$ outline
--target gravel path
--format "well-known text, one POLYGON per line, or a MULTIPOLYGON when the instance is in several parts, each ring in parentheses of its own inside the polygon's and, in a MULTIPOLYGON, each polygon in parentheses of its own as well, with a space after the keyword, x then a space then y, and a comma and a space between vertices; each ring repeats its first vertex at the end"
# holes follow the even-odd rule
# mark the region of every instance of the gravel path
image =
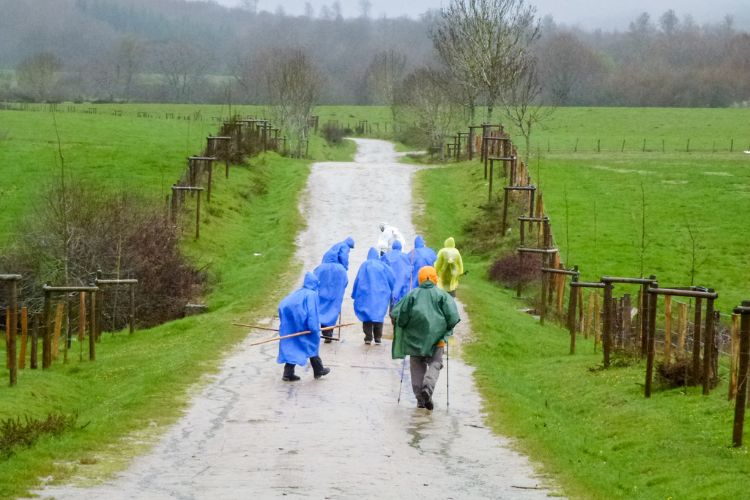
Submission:
MULTIPOLYGON (((129 468, 107 483, 86 490, 72 486, 50 487, 39 493, 44 497, 85 499, 148 498, 268 498, 283 497, 336 498, 542 498, 548 495, 526 458, 511 450, 506 439, 497 436, 484 426, 481 401, 474 386, 470 368, 457 358, 461 337, 467 336, 470 326, 464 311, 450 362, 450 409, 446 408, 445 369, 435 393, 435 412, 416 409, 406 367, 401 403, 397 405, 402 362, 390 360, 390 340, 379 346, 364 346, 362 332, 356 325, 344 329, 340 343, 321 345, 321 355, 332 374, 320 380, 313 380, 311 368, 297 370, 303 380, 293 384, 281 382, 281 366, 276 364, 276 343, 253 347, 247 345, 268 333, 252 335, 227 357, 219 374, 194 398, 184 416, 161 439, 150 453, 135 459, 129 468)), ((356 163, 315 163, 302 205, 309 226, 299 237, 298 258, 303 262, 305 271, 313 269, 331 244, 352 235, 357 243, 350 257, 350 283, 344 307, 344 322, 356 321, 349 296, 356 271, 376 239, 380 220, 398 227, 407 239, 407 251, 413 241, 411 186, 412 166, 398 163, 391 143, 359 139, 356 163)))

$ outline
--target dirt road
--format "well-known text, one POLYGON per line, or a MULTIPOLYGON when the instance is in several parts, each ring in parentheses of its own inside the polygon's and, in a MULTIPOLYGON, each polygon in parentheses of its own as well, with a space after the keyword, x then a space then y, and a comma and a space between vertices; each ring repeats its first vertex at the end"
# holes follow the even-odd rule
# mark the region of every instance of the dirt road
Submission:
MULTIPOLYGON (((130 467, 111 481, 94 488, 56 487, 43 490, 43 497, 78 498, 269 498, 280 497, 343 498, 536 498, 547 497, 526 458, 510 450, 506 440, 492 434, 484 425, 479 399, 471 377, 471 369, 454 356, 450 360, 450 409, 446 409, 445 369, 435 392, 435 412, 418 409, 411 391, 407 367, 400 406, 397 402, 402 362, 390 360, 390 340, 379 346, 365 346, 360 328, 352 326, 342 332, 343 341, 321 346, 321 355, 332 374, 320 380, 314 380, 310 369, 296 371, 303 377, 298 383, 281 382, 281 366, 276 364, 277 345, 273 343, 251 348, 247 344, 266 334, 253 335, 225 360, 221 372, 195 397, 183 418, 169 430, 150 453, 134 460, 130 467)), ((309 226, 299 237, 299 258, 305 271, 313 269, 331 244, 352 235, 357 243, 350 257, 350 282, 344 307, 344 322, 356 321, 349 296, 358 267, 377 238, 380 220, 399 227, 411 246, 415 232, 412 224, 411 177, 415 167, 396 163, 392 145, 382 141, 358 140, 356 163, 321 163, 314 165, 302 206, 309 226)), ((464 312, 457 337, 466 336, 469 324, 464 312)))

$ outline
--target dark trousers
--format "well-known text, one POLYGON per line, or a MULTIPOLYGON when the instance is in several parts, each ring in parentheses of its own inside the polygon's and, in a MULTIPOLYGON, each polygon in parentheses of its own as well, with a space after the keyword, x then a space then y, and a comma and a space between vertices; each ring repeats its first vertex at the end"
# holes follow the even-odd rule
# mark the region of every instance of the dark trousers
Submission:
MULTIPOLYGON (((319 375, 323 370, 324 368, 322 360, 319 356, 314 356, 309 359, 315 376, 319 375)), ((283 377, 289 377, 295 375, 295 364, 286 363, 284 366, 283 377)))
POLYGON ((421 392, 425 391, 431 396, 438 381, 439 373, 443 366, 443 347, 436 347, 433 356, 410 356, 410 368, 412 387, 418 402, 423 402, 421 392))
MULTIPOLYGON (((327 330, 321 330, 321 335, 324 337, 332 338, 333 336, 333 329, 329 329, 327 330)), ((329 326, 334 326, 332 325, 321 325, 321 328, 325 328, 329 326)))
POLYGON ((363 331, 365 335, 365 340, 367 341, 378 340, 382 339, 383 326, 383 322, 363 322, 363 331))

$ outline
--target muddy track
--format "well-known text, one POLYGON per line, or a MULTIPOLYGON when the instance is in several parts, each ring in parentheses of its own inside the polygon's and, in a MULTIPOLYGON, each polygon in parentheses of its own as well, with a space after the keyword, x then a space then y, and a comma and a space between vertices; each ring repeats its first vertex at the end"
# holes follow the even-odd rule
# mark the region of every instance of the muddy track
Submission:
MULTIPOLYGON (((400 406, 397 402, 402 362, 390 360, 390 340, 379 346, 364 346, 362 332, 355 326, 344 329, 341 342, 321 345, 321 357, 333 372, 322 380, 313 380, 311 369, 297 370, 303 380, 293 384, 281 382, 281 366, 276 364, 276 343, 253 347, 247 345, 268 333, 251 336, 226 358, 218 375, 192 401, 184 416, 165 434, 151 452, 135 459, 129 468, 104 485, 85 489, 72 486, 50 487, 39 493, 46 498, 272 498, 276 497, 357 498, 539 498, 547 496, 527 459, 511 450, 506 439, 493 435, 484 425, 480 400, 471 377, 471 369, 456 357, 459 345, 452 349, 450 365, 450 409, 446 408, 445 369, 435 393, 435 412, 416 409, 407 367, 400 406)), ((356 271, 377 238, 377 223, 383 220, 400 228, 410 244, 413 240, 411 182, 414 167, 397 163, 391 143, 359 139, 356 163, 320 163, 313 166, 301 208, 309 224, 298 240, 298 255, 305 271, 314 269, 331 243, 352 235, 357 243, 350 257, 350 283, 344 305, 344 322, 356 321, 349 296, 356 271)), ((463 311, 457 338, 468 336, 469 322, 463 311)))

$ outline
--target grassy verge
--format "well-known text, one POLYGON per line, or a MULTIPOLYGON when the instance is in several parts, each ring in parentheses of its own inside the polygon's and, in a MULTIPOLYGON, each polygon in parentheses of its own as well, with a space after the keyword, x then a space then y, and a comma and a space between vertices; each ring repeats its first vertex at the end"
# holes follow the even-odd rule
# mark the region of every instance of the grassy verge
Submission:
MULTIPOLYGON (((601 371, 601 356, 594 353, 591 341, 579 341, 579 355, 569 357, 567 332, 553 324, 542 328, 534 318, 518 311, 522 304, 513 297, 514 293, 490 283, 485 275, 491 257, 464 252, 465 265, 471 273, 463 279, 458 296, 466 303, 476 340, 465 348, 466 359, 477 368, 475 376, 486 405, 488 423, 497 431, 515 438, 518 448, 543 465, 568 496, 588 498, 731 498, 745 496, 749 478, 750 458, 746 449, 730 449, 733 405, 726 401, 726 384, 722 383, 709 397, 702 397, 698 388, 657 391, 649 401, 643 398, 642 389, 645 367, 641 364, 601 371)), ((417 195, 426 206, 418 221, 431 246, 439 248, 445 236, 455 235, 458 248, 467 246, 466 225, 477 220, 484 197, 468 193, 487 193, 478 163, 423 170, 418 174, 417 195)))
MULTIPOLYGON (((240 316, 247 320, 269 314, 279 294, 288 288, 288 281, 296 276, 292 262, 295 249, 294 239, 301 225, 298 209, 298 196, 304 186, 309 169, 307 161, 282 159, 273 153, 251 161, 251 167, 235 167, 228 182, 217 175, 212 202, 204 212, 200 241, 186 243, 186 249, 196 263, 207 268, 211 277, 212 291, 207 298, 210 313, 176 321, 129 336, 123 333, 104 335, 98 349, 96 362, 78 361, 78 346, 74 344, 72 359, 66 366, 59 362, 49 370, 25 370, 20 373, 18 387, 0 386, 0 419, 28 415, 43 419, 50 412, 78 415, 78 429, 56 437, 41 437, 31 449, 18 448, 9 459, 0 461, 0 497, 16 497, 39 484, 41 476, 64 480, 72 475, 101 476, 121 467, 128 458, 149 444, 148 435, 158 432, 178 417, 188 398, 187 388, 204 374, 213 371, 226 350, 244 337, 245 331, 228 325, 240 316), (122 439, 134 435, 138 439, 122 439)), ((186 239, 191 234, 187 222, 186 239)))

